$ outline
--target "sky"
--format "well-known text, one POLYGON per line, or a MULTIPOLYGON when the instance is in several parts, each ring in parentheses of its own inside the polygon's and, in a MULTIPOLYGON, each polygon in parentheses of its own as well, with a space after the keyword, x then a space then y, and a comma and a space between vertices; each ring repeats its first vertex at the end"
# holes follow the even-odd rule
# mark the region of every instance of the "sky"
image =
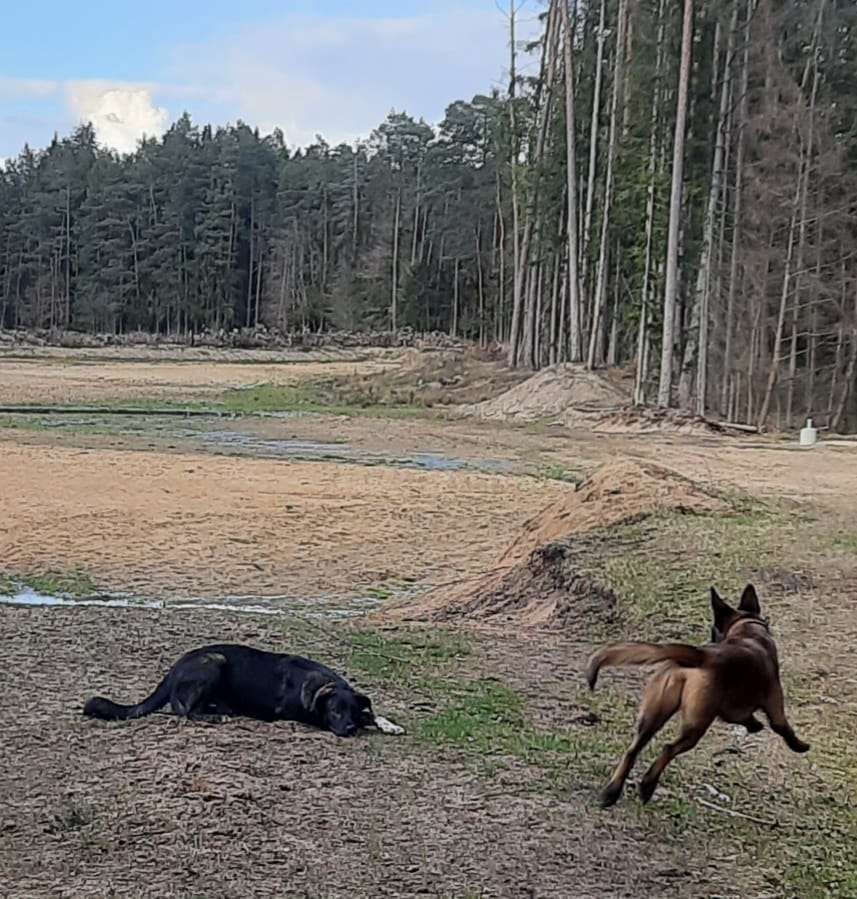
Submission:
MULTIPOLYGON (((142 135, 159 135, 185 110, 198 123, 226 124, 241 119, 265 133, 281 127, 290 146, 304 146, 321 133, 331 144, 366 136, 393 109, 437 123, 449 101, 470 98, 502 84, 508 73, 508 18, 496 4, 508 9, 508 0, 273 0, 84 0, 75 4, 65 0, 5 3, 0 40, 0 160, 16 155, 26 143, 35 148, 46 146, 55 132, 65 136, 81 121, 92 121, 100 142, 120 152, 131 152, 142 135)), ((539 0, 518 0, 521 37, 535 34, 539 0)))

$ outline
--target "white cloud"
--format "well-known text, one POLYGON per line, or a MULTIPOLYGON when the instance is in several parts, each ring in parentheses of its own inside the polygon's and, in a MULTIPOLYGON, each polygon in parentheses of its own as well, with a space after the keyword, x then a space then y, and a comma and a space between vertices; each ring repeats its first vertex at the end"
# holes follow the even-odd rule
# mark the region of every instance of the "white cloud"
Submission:
POLYGON ((55 81, 31 79, 0 78, 0 100, 23 100, 37 104, 44 101, 56 103, 54 130, 61 132, 75 123, 92 122, 100 144, 123 153, 132 152, 142 136, 161 136, 169 122, 169 111, 155 104, 154 93, 173 93, 177 95, 200 96, 201 90, 193 88, 162 88, 158 85, 103 81, 55 81))
POLYGON ((150 87, 93 82, 72 82, 65 85, 65 93, 67 105, 80 122, 91 122, 95 129, 98 142, 122 153, 132 153, 143 136, 160 136, 168 127, 169 115, 166 109, 155 105, 150 87))

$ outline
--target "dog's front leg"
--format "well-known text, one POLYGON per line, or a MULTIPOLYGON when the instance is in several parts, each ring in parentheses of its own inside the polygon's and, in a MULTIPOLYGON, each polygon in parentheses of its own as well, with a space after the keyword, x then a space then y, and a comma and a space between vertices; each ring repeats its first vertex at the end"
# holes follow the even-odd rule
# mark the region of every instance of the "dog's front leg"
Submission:
POLYGON ((797 736, 786 717, 784 706, 784 700, 781 687, 777 685, 772 691, 764 710, 768 718, 772 730, 781 737, 792 751, 798 753, 805 753, 810 749, 810 745, 806 743, 797 736))
POLYGON ((374 724, 380 732, 389 735, 402 735, 405 733, 405 729, 381 716, 376 716, 374 718, 374 724))

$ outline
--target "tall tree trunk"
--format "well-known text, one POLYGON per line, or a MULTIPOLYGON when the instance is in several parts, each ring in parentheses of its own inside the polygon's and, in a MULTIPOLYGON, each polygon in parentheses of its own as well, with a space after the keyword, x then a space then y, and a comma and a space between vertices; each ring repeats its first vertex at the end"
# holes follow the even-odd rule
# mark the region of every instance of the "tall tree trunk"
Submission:
POLYGON ((826 0, 820 0, 818 16, 813 38, 810 57, 805 68, 801 88, 802 94, 805 89, 811 67, 813 74, 812 86, 808 113, 809 117, 807 143, 807 168, 803 182, 799 216, 799 231, 792 311, 786 408, 786 427, 792 429, 795 383, 797 375, 797 348, 806 239, 808 193, 814 148, 815 111, 817 96, 818 81, 817 48, 826 0))
POLYGON ((353 212, 352 221, 351 267, 356 266, 358 250, 359 216, 359 173, 358 160, 359 150, 356 146, 353 155, 352 201, 353 212))
POLYGON ((648 375, 646 364, 649 344, 648 325, 651 289, 653 242, 655 213, 658 136, 660 113, 661 86, 664 49, 664 14, 665 0, 660 0, 658 8, 658 17, 655 77, 651 110, 651 122, 649 138, 649 151, 644 266, 641 294, 641 306, 638 327, 634 393, 633 400, 636 406, 645 403, 645 385, 648 375))
MULTIPOLYGON (((251 327, 252 317, 253 283, 253 268, 255 245, 255 198, 251 195, 250 212, 250 234, 249 257, 247 280, 246 314, 245 319, 247 328, 251 327)), ((186 302, 184 307, 187 308, 186 302)))
MULTIPOLYGON (((725 150, 725 136, 728 112, 729 85, 731 77, 738 10, 737 3, 733 10, 728 36, 721 88, 709 193, 705 217, 702 254, 698 271, 695 295, 695 307, 697 331, 693 331, 693 319, 685 349, 679 386, 679 401, 682 408, 688 409, 692 392, 695 368, 696 380, 696 399, 695 410, 698 416, 705 416, 707 388, 710 294, 714 253, 715 224, 718 200, 720 196, 725 150)), ((715 60, 714 81, 716 86, 719 61, 715 60)), ((719 22, 715 30, 719 35, 719 22)))
POLYGON ((625 34, 627 16, 627 0, 619 0, 616 47, 614 67, 605 180, 602 214, 599 256, 587 361, 587 368, 591 369, 603 360, 598 353, 599 340, 602 339, 601 318, 605 301, 607 274, 610 215, 613 193, 614 168, 616 153, 619 100, 623 90, 622 84, 624 69, 625 34))
POLYGON ((658 394, 658 406, 669 407, 671 400, 676 300, 678 289, 678 259, 680 215, 682 202, 685 133, 686 127, 689 80, 691 65, 694 16, 693 0, 684 1, 682 42, 673 155, 673 162, 664 301, 661 369, 658 394))
POLYGON ((575 90, 573 56, 574 33, 567 0, 556 0, 559 4, 562 19, 563 35, 565 87, 567 227, 567 250, 568 254, 566 278, 567 288, 569 332, 568 357, 571 362, 582 361, 582 326, 578 246, 579 242, 576 143, 575 90))
POLYGON ((391 312, 390 310, 391 329, 394 333, 398 327, 398 273, 399 239, 401 208, 401 186, 399 186, 396 195, 393 236, 392 261, 391 312))
POLYGON ((613 311, 611 319, 607 361, 608 367, 617 366, 619 359, 619 332, 621 281, 621 259, 619 242, 617 240, 615 252, 614 294, 613 311))
POLYGON ((518 174, 518 160, 519 148, 517 134, 516 102, 517 98, 516 0, 510 0, 510 74, 509 103, 511 154, 512 228, 513 260, 512 282, 513 288, 513 299, 507 363, 512 367, 517 366, 519 351, 522 293, 520 247, 520 220, 518 174))
POLYGON ((549 125, 556 64, 559 18, 554 15, 555 9, 550 7, 541 64, 540 90, 541 98, 538 107, 537 128, 535 149, 530 161, 536 172, 535 182, 531 190, 521 246, 519 279, 521 283, 521 293, 526 311, 523 347, 524 351, 523 362, 533 369, 539 366, 536 349, 539 315, 536 307, 542 298, 539 289, 540 279, 534 281, 528 277, 531 248, 535 237, 539 237, 543 229, 536 235, 536 225, 540 221, 539 198, 540 186, 538 174, 544 157, 549 125), (524 289, 527 284, 531 285, 529 291, 524 289))
POLYGON ((803 181, 809 161, 802 158, 795 197, 789 226, 786 256, 783 272, 780 301, 766 388, 757 424, 760 429, 765 425, 770 409, 771 402, 778 377, 780 361, 780 348, 782 340, 793 265, 796 227, 803 181))
POLYGON ((844 324, 848 281, 844 259, 841 264, 840 286, 841 294, 838 311, 837 343, 834 358, 834 362, 831 379, 827 411, 828 426, 830 425, 833 417, 838 374, 842 363, 844 336, 844 324))
MULTIPOLYGON (((64 316, 64 321, 67 328, 70 324, 71 316, 70 312, 71 308, 71 218, 70 187, 66 185, 65 231, 65 290, 64 299, 65 303, 64 316)), ((2 327, 3 320, 0 318, 0 327, 2 327)))
POLYGON ((822 252, 823 228, 822 218, 819 214, 816 225, 816 257, 815 278, 812 293, 810 316, 810 331, 808 337, 808 349, 807 376, 804 403, 806 417, 812 417, 815 410, 815 394, 817 370, 818 325, 818 311, 819 295, 822 273, 822 252))
POLYGON ((554 255, 552 262, 551 293, 550 315, 548 335, 548 361, 552 366, 559 361, 559 336, 557 328, 559 319, 559 273, 560 267, 558 255, 554 255))
MULTIPOLYGON (((815 107, 818 83, 818 69, 816 61, 816 52, 825 10, 826 0, 820 0, 812 43, 812 52, 806 64, 801 84, 801 95, 805 90, 811 67, 814 73, 810 100, 807 145, 802 149, 797 184, 789 230, 787 251, 778 316, 765 394, 757 425, 762 429, 767 419, 774 390, 779 376, 780 360, 780 349, 783 337, 790 283, 794 264, 795 238, 795 225, 798 227, 797 271, 795 275, 795 305, 799 302, 799 286, 802 273, 803 252, 806 232, 806 201, 813 156, 815 107)), ((795 331, 793 342, 796 355, 796 321, 793 325, 795 331)))
POLYGON ((606 37, 606 0, 601 0, 598 29, 596 38, 597 44, 595 78, 590 126, 589 160, 585 209, 582 254, 582 288, 588 305, 592 302, 589 280, 589 263, 595 190, 595 183, 598 141, 599 117, 603 71, 604 44, 606 37))
POLYGON ((504 338, 505 330, 505 307, 507 286, 506 281, 506 243, 505 220, 503 213, 499 168, 498 168, 496 189, 498 242, 499 246, 498 265, 498 295, 496 307, 495 328, 494 339, 501 342, 504 338))
POLYGON ((485 347, 485 315, 484 292, 483 273, 481 253, 481 232, 479 226, 477 226, 475 235, 476 243, 476 253, 475 258, 476 262, 477 274, 478 304, 479 330, 479 343, 480 347, 485 347))
POLYGON ((456 256, 454 262, 454 281, 453 304, 453 311, 451 329, 451 336, 456 339, 458 335, 459 305, 459 266, 460 264, 459 257, 456 256))
POLYGON ((854 389, 855 373, 857 369, 857 291, 855 291, 855 298, 851 326, 849 355, 839 402, 830 426, 832 431, 839 431, 842 424, 848 400, 854 389))
POLYGON ((751 24, 756 0, 747 0, 743 36, 743 56, 741 74, 740 97, 738 106, 737 145, 735 172, 733 227, 730 257, 730 265, 725 322, 725 335, 723 369, 724 374, 721 406, 726 402, 726 386, 730 380, 729 376, 734 370, 732 357, 735 317, 735 303, 737 290, 739 250, 741 245, 744 185, 744 169, 746 149, 746 134, 748 107, 749 63, 749 54, 751 38, 751 24))

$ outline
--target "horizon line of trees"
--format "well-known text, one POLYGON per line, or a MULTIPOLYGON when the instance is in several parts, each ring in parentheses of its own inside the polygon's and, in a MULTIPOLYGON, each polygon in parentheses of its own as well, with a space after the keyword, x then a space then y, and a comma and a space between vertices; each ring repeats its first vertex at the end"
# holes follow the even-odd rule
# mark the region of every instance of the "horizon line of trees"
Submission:
POLYGON ((100 146, 90 124, 39 151, 26 148, 0 171, 0 326, 173 334, 265 324, 285 331, 407 327, 506 346, 510 365, 534 368, 562 361, 634 367, 635 399, 751 423, 791 427, 809 415, 838 430, 857 419, 857 95, 856 7, 847 0, 556 0, 543 3, 541 39, 525 46, 517 40, 519 7, 509 0, 509 88, 451 103, 437 128, 395 111, 364 141, 331 147, 320 137, 310 147, 290 152, 280 131, 264 137, 242 122, 225 127, 196 126, 186 113, 161 137, 142 140, 136 152, 123 157, 100 146), (523 58, 535 61, 534 75, 524 74, 523 58))

